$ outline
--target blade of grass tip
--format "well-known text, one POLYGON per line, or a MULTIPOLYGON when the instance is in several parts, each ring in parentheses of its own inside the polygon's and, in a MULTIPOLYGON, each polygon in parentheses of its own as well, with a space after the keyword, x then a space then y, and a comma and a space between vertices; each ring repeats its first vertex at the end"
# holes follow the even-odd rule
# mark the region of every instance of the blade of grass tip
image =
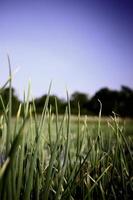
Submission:
POLYGON ((1 95, 0 94, 0 99, 2 104, 2 108, 3 110, 6 123, 7 124, 8 123, 7 110, 5 107, 4 102, 1 95))
POLYGON ((12 109, 12 78, 11 65, 9 55, 7 55, 8 60, 9 74, 10 79, 9 84, 9 104, 8 117, 7 132, 6 147, 6 156, 8 154, 10 147, 11 132, 11 123, 12 109))
POLYGON ((76 152, 77 156, 76 154, 76 161, 79 155, 80 149, 80 106, 78 102, 78 117, 77 130, 77 154, 76 152))
MULTIPOLYGON (((56 131, 56 141, 59 141, 60 135, 60 133, 58 123, 59 123, 58 110, 57 99, 55 96, 55 109, 56 113, 55 111, 55 117, 56 131)), ((58 167, 58 171, 60 171, 61 161, 60 156, 57 156, 58 167)), ((58 155, 62 154, 61 153, 61 151, 60 144, 57 146, 59 146, 59 150, 58 155)))
POLYGON ((36 138, 38 138, 39 137, 38 130, 37 115, 36 112, 36 108, 35 104, 34 99, 32 99, 33 111, 34 116, 35 128, 36 138))
MULTIPOLYGON (((59 138, 60 137, 61 127, 62 127, 60 124, 60 132, 59 129, 59 122, 58 109, 57 100, 55 97, 55 101, 56 113, 56 117, 55 115, 56 119, 55 117, 56 121, 55 119, 56 123, 56 137, 59 138)), ((61 147, 63 144, 63 132, 64 132, 62 128, 62 138, 60 142, 61 143, 60 147, 60 151, 59 154, 63 154, 61 153, 62 149, 61 151, 62 147, 61 147)), ((60 160, 62 160, 59 155, 57 158, 58 159, 58 163, 59 165, 57 166, 60 166, 58 170, 60 170, 60 168, 62 164, 61 165, 62 161, 60 160)), ((63 122, 64 122, 66 115, 66 109, 65 112, 63 119, 64 117, 63 122)))
MULTIPOLYGON (((0 89, 0 95, 2 93, 11 80, 12 78, 10 75, 8 79, 0 89)), ((10 63, 10 60, 8 55, 8 58, 9 62, 7 63, 10 63)), ((17 69, 16 69, 15 73, 19 70, 17 69)))
POLYGON ((22 108, 22 104, 20 103, 17 113, 16 119, 15 123, 14 130, 13 132, 15 132, 13 134, 15 138, 17 132, 17 128, 18 122, 20 118, 21 108, 22 108))
POLYGON ((31 83, 29 79, 28 85, 28 89, 26 101, 25 112, 25 116, 29 115, 28 114, 29 108, 29 103, 30 95, 31 87, 31 83))
POLYGON ((5 84, 0 88, 0 94, 1 94, 9 83, 11 79, 11 77, 9 77, 5 84))
POLYGON ((86 122, 85 121, 87 120, 84 120, 84 124, 82 126, 81 130, 82 134, 80 134, 80 149, 79 156, 79 160, 81 160, 81 156, 84 142, 86 129, 86 122))
POLYGON ((98 158, 98 151, 102 149, 103 145, 103 135, 101 135, 101 118, 102 108, 102 104, 100 100, 98 98, 98 101, 100 105, 99 115, 98 120, 98 142, 96 146, 97 150, 95 151, 96 153, 96 161, 98 158))
POLYGON ((58 116, 58 112, 57 99, 55 97, 55 103, 56 115, 56 136, 58 132, 58 124, 59 120, 58 116))
POLYGON ((51 105, 50 107, 48 117, 49 118, 48 121, 48 130, 49 142, 50 150, 52 153, 52 146, 51 133, 51 105))
MULTIPOLYGON (((12 109, 12 76, 11 65, 9 55, 7 55, 8 62, 9 74, 10 81, 9 82, 9 99, 8 108, 9 106, 8 110, 8 114, 7 129, 6 147, 6 156, 7 156, 11 147, 10 146, 12 140, 11 125, 12 109)), ((9 173, 7 179, 8 184, 7 185, 7 197, 11 199, 12 199, 13 192, 12 189, 13 181, 11 175, 11 170, 9 170, 9 173)))
POLYGON ((102 104, 100 100, 98 98, 98 101, 100 105, 99 115, 98 124, 98 134, 100 137, 101 127, 101 118, 102 108, 102 104))
POLYGON ((70 121, 71 113, 70 104, 68 92, 67 90, 67 96, 68 108, 68 112, 67 127, 67 138, 65 152, 64 159, 63 168, 65 168, 67 163, 68 157, 69 143, 70 128, 70 121))
POLYGON ((25 116, 26 104, 25 89, 24 91, 23 94, 23 112, 22 115, 24 119, 25 116))
POLYGON ((45 119, 46 111, 46 110, 48 106, 49 98, 52 84, 52 80, 50 83, 50 85, 48 91, 47 97, 44 105, 42 113, 41 118, 39 125, 39 134, 41 129, 42 129, 44 120, 45 119))

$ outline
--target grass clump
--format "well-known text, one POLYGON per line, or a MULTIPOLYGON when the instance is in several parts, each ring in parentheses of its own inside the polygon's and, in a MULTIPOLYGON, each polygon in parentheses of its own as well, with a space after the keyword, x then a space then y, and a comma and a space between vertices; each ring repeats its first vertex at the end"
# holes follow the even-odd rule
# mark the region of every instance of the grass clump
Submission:
MULTIPOLYGON (((132 168, 133 164, 133 140, 131 134, 127 136, 125 132, 125 125, 120 123, 115 114, 108 123, 102 124, 101 117, 102 105, 100 101, 100 106, 99 119, 93 124, 89 122, 87 116, 80 118, 80 105, 78 109, 79 111, 76 120, 72 118, 71 113, 69 98, 65 113, 62 117, 58 116, 58 106, 55 98, 56 115, 52 114, 51 108, 48 108, 50 89, 49 89, 48 93, 41 116, 36 114, 36 108, 33 99, 32 103, 29 103, 30 87, 27 97, 24 101, 23 105, 20 104, 16 117, 17 118, 12 118, 12 97, 11 88, 12 82, 11 69, 9 83, 10 88, 9 93, 9 102, 6 107, 0 94, 0 100, 3 107, 3 115, 0 116, 0 200, 9 200, 28 200, 33 199, 37 200, 68 199, 72 200, 87 199, 110 199, 131 199, 133 194, 133 172, 132 168)), ((2 93, 4 86, 0 91, 2 93)), ((10 68, 10 61, 9 63, 9 70, 10 68)))

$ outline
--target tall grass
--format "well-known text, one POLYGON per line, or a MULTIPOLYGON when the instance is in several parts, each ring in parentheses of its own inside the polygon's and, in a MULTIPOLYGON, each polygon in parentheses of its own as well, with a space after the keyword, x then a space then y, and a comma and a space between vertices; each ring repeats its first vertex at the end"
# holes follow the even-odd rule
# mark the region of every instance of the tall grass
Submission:
POLYGON ((99 100, 100 106, 99 119, 92 129, 89 123, 86 115, 82 121, 80 115, 80 105, 78 109, 79 111, 76 122, 73 123, 71 116, 71 110, 68 96, 68 103, 64 116, 60 119, 58 115, 58 106, 55 98, 56 111, 56 115, 52 115, 52 110, 48 108, 50 89, 49 89, 46 101, 44 103, 44 108, 41 116, 37 116, 34 100, 29 104, 30 86, 28 91, 27 100, 24 96, 24 102, 22 106, 20 104, 16 118, 12 119, 12 92, 11 94, 12 78, 9 58, 9 72, 10 76, 9 81, 9 102, 6 108, 2 96, 2 91, 6 85, 3 86, 0 91, 0 100, 3 107, 3 113, 0 117, 0 200, 26 200, 33 199, 37 200, 60 199, 72 200, 87 199, 131 199, 133 194, 133 172, 132 168, 133 164, 133 141, 132 137, 127 137, 124 132, 125 131, 124 126, 120 125, 118 119, 114 113, 114 115, 104 130, 101 125, 101 119, 102 105, 99 100))

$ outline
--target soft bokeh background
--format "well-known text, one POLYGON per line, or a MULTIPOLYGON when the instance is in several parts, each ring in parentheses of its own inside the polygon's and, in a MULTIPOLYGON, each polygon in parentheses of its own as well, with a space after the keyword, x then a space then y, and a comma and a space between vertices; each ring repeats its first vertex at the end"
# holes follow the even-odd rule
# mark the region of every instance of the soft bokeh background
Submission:
POLYGON ((75 91, 81 91, 92 95, 101 88, 106 86, 112 89, 119 89, 121 85, 126 85, 133 88, 133 4, 133 0, 56 0, 28 0, 18 1, 0 0, 0 84, 3 84, 6 80, 8 76, 8 67, 6 53, 10 55, 13 70, 19 67, 20 68, 14 78, 13 86, 15 87, 20 98, 22 98, 24 88, 27 87, 29 77, 32 83, 32 92, 34 97, 40 96, 47 92, 50 81, 53 80, 52 92, 60 97, 65 97, 66 93, 65 88, 67 87, 70 94, 75 91))

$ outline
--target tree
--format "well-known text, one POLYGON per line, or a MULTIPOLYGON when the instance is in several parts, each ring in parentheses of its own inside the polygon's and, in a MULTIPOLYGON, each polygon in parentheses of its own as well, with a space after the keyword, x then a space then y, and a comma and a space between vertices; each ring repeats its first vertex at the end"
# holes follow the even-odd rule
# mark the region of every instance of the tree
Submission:
POLYGON ((100 90, 92 97, 89 107, 90 106, 91 111, 95 113, 96 114, 98 114, 100 109, 100 108, 99 104, 98 99, 101 101, 102 105, 102 111, 103 115, 110 115, 112 112, 113 111, 117 113, 118 109, 118 97, 119 95, 117 91, 112 91, 107 88, 104 88, 100 90))
POLYGON ((129 117, 133 117, 133 90, 128 87, 124 86, 123 87, 122 85, 121 90, 119 93, 119 111, 120 115, 124 117, 128 116, 129 117))
POLYGON ((89 99, 87 94, 81 92, 77 92, 77 91, 73 93, 70 98, 71 108, 71 109, 72 114, 77 114, 78 112, 78 103, 80 106, 80 110, 81 114, 88 114, 87 106, 89 99))
MULTIPOLYGON (((54 95, 50 95, 49 97, 48 108, 50 108, 51 106, 52 112, 52 113, 56 113, 56 110, 55 101, 56 99, 59 114, 64 114, 66 106, 66 102, 62 99, 59 99, 58 97, 54 95)), ((46 93, 45 95, 41 96, 43 97, 37 98, 34 100, 36 108, 36 112, 41 114, 47 97, 46 93)))
MULTIPOLYGON (((34 101, 36 109, 36 112, 40 114, 41 114, 46 100, 47 96, 48 95, 44 95, 39 98, 36 98, 34 101)), ((30 103, 32 103, 31 101, 30 103)))
MULTIPOLYGON (((10 89, 12 90, 12 115, 15 115, 17 113, 20 103, 20 101, 17 96, 14 88, 10 89)), ((6 108, 9 102, 9 88, 6 88, 2 91, 1 96, 4 103, 4 105, 6 108)), ((3 108, 1 100, 0 102, 0 110, 1 114, 3 112, 3 108)))

